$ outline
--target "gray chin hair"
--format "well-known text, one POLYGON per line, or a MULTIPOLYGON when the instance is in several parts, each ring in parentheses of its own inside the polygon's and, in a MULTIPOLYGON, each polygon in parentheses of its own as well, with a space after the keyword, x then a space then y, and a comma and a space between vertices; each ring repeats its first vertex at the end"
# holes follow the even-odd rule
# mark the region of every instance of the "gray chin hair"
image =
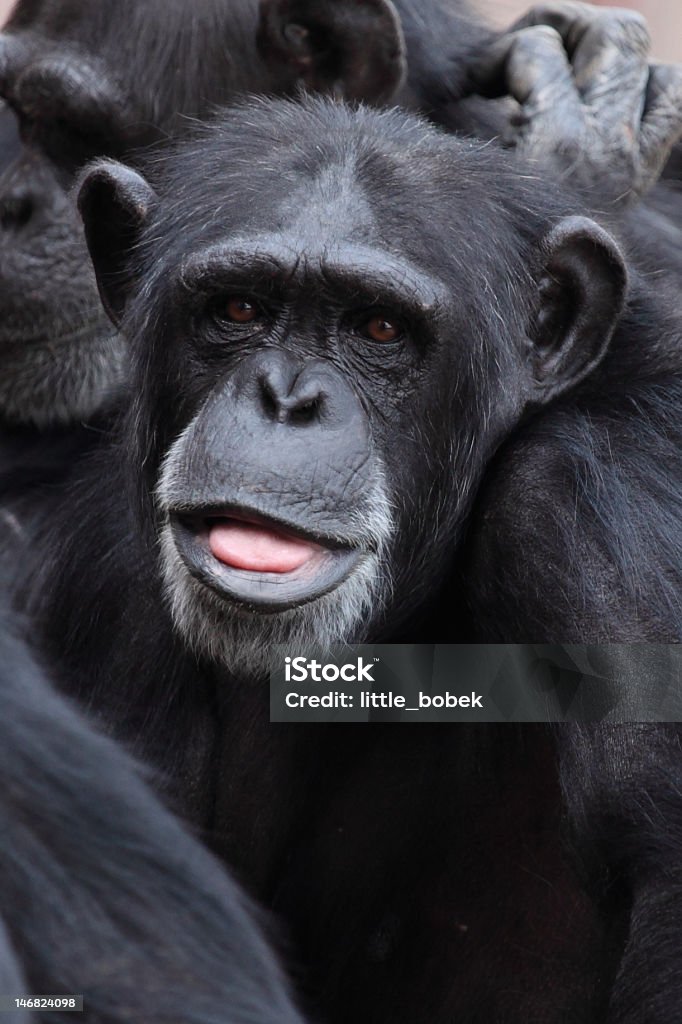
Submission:
POLYGON ((223 599, 191 575, 177 551, 168 521, 163 525, 160 541, 164 588, 175 626, 186 642, 196 653, 224 666, 230 673, 245 677, 261 677, 269 674, 273 645, 284 644, 296 649, 313 644, 322 654, 334 645, 361 641, 365 635, 368 623, 376 617, 390 597, 391 585, 383 557, 392 532, 392 520, 383 482, 377 485, 365 508, 348 531, 348 536, 361 541, 366 552, 350 575, 333 591, 307 604, 277 613, 256 613, 223 599), (360 521, 363 532, 358 536, 360 521))

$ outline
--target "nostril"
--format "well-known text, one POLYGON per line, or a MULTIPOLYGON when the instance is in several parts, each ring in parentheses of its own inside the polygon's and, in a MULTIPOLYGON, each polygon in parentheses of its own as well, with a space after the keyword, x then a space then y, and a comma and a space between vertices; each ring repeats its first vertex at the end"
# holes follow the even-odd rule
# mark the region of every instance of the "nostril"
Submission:
POLYGON ((316 398, 302 403, 297 404, 289 411, 289 421, 294 425, 306 425, 318 419, 320 410, 320 399, 316 398))
POLYGON ((257 377, 258 394, 262 413, 270 420, 292 426, 304 426, 319 421, 322 415, 325 396, 318 380, 312 379, 306 380, 300 375, 282 372, 280 367, 264 369, 257 377))
POLYGON ((29 222, 33 213, 33 203, 30 197, 26 195, 20 196, 8 196, 0 200, 0 226, 6 230, 18 230, 24 228, 29 222))

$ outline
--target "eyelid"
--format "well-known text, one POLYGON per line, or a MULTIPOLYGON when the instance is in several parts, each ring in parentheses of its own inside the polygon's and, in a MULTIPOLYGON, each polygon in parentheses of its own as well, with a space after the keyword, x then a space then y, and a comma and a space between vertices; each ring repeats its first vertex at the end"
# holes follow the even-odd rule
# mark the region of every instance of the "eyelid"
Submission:
POLYGON ((408 316, 401 312, 386 307, 374 306, 365 309, 361 312, 354 316, 352 322, 355 331, 363 331, 368 325, 371 320, 378 319, 382 319, 390 323, 398 332, 397 340, 409 332, 410 328, 410 320, 408 316))
POLYGON ((203 307, 204 313, 213 319, 237 328, 255 328, 274 317, 272 310, 259 297, 247 292, 231 291, 226 292, 221 290, 207 296, 203 307), (227 306, 234 300, 240 300, 248 303, 253 306, 256 312, 254 319, 242 322, 231 318, 227 313, 227 306))

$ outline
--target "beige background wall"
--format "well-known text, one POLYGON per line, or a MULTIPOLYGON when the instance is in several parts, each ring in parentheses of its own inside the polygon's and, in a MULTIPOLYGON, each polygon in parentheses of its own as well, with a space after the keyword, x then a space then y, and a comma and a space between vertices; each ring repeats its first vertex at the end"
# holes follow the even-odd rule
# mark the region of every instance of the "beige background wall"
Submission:
MULTIPOLYGON (((619 6, 630 6, 643 12, 649 19, 654 39, 654 49, 657 56, 665 60, 682 60, 682 0, 618 0, 619 6)), ((532 0, 473 0, 479 10, 500 24, 508 23, 531 6, 532 0)), ((13 4, 13 0, 0 0, 0 24, 3 21, 13 4)), ((100 0, 104 3, 112 3, 116 0, 100 0)), ((196 0, 186 0, 190 4, 196 0)), ((421 0, 413 0, 418 4, 421 0)))

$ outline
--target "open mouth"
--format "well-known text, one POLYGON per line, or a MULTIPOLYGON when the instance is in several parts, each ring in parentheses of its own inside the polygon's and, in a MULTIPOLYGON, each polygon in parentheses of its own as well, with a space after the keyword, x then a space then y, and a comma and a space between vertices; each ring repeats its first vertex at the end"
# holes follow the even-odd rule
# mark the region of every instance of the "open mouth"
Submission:
POLYGON ((338 587, 351 573, 363 556, 362 551, 343 542, 314 536, 284 522, 264 516, 249 509, 231 508, 222 510, 183 511, 170 513, 170 526, 175 546, 187 569, 195 578, 225 599, 247 606, 252 610, 262 612, 279 612, 313 601, 338 587))

